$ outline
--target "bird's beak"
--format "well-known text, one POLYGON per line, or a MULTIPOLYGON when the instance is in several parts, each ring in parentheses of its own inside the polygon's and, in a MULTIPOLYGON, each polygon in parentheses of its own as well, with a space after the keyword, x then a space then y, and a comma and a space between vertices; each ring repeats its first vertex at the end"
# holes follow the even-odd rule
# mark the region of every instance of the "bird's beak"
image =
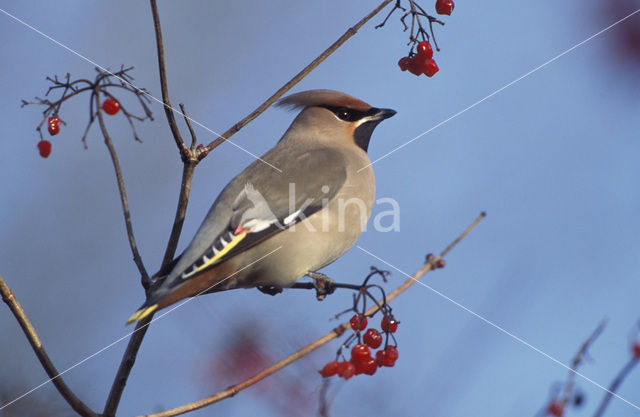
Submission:
POLYGON ((395 110, 389 109, 377 109, 377 113, 375 114, 375 118, 379 120, 383 120, 389 118, 393 116, 397 113, 395 110))

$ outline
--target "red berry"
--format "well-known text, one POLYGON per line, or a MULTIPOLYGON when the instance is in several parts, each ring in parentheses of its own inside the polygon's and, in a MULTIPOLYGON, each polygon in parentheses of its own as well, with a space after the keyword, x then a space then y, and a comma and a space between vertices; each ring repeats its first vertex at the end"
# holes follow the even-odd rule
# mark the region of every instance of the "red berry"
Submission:
POLYGON ((338 372, 339 365, 338 361, 334 360, 329 362, 319 371, 318 371, 322 377, 329 377, 337 374, 338 372))
POLYGON ((371 356, 370 350, 368 346, 364 344, 356 344, 351 351, 351 362, 363 362, 368 360, 371 356))
POLYGON ((437 0, 435 5, 436 11, 438 14, 445 15, 451 15, 452 12, 454 8, 454 4, 453 0, 437 0))
POLYGON ((367 320, 365 316, 361 314, 355 314, 350 320, 350 324, 351 328, 355 331, 360 330, 364 330, 367 326, 367 320))
POLYGON ((420 70, 417 66, 416 58, 415 56, 410 59, 408 70, 408 71, 417 76, 421 75, 422 74, 422 70, 420 70))
POLYGON ((400 68, 402 71, 405 71, 410 68, 409 67, 411 62, 411 58, 407 57, 402 57, 398 62, 398 64, 400 68))
POLYGON ((428 77, 432 77, 436 73, 440 70, 439 69, 436 63, 433 59, 420 59, 420 58, 416 60, 415 67, 423 74, 427 75, 428 77))
POLYGON ((384 349, 388 352, 388 354, 394 362, 398 359, 399 355, 397 348, 394 346, 388 346, 384 349))
POLYGON ((636 359, 640 359, 640 341, 636 342, 635 342, 632 348, 634 358, 636 359))
POLYGON ((59 133, 60 129, 59 125, 55 124, 49 124, 48 128, 48 132, 53 136, 59 133))
POLYGON ((363 341, 370 347, 375 349, 379 347, 382 343, 382 337, 381 335, 376 329, 370 328, 365 333, 363 337, 363 341))
POLYGON ((345 379, 349 379, 350 378, 356 373, 356 369, 354 364, 348 361, 338 362, 338 370, 337 372, 339 376, 345 379))
POLYGON ((428 59, 433 57, 433 50, 429 42, 427 41, 422 41, 420 42, 419 42, 416 48, 418 58, 419 57, 426 58, 428 59))
POLYGON ((547 414, 556 417, 561 417, 563 414, 564 409, 564 405, 562 402, 558 401, 553 401, 549 406, 547 410, 547 414))
POLYGON ((382 318, 381 325, 381 329, 386 332, 390 332, 392 333, 396 332, 398 325, 398 323, 393 316, 389 316, 389 318, 388 319, 386 315, 382 318))
POLYGON ((102 108, 107 114, 111 115, 115 115, 120 109, 120 105, 118 101, 112 98, 107 98, 103 103, 102 108))
POLYGON ((360 374, 365 373, 363 374, 373 375, 376 371, 378 366, 376 360, 371 357, 369 357, 366 361, 360 362, 358 362, 354 364, 356 369, 356 374, 360 374))
POLYGON ((52 146, 50 142, 47 140, 41 140, 37 145, 39 152, 41 157, 46 158, 50 155, 52 146))
POLYGON ((380 350, 376 352, 376 356, 375 360, 378 366, 380 367, 387 366, 385 367, 390 367, 394 366, 395 362, 395 361, 391 356, 387 350, 380 350))
POLYGON ((58 134, 60 130, 60 120, 57 116, 53 116, 48 119, 48 131, 52 136, 58 134))
POLYGON ((376 362, 378 366, 382 366, 393 367, 398 357, 398 353, 396 348, 392 346, 387 346, 387 348, 380 350, 376 353, 376 362))

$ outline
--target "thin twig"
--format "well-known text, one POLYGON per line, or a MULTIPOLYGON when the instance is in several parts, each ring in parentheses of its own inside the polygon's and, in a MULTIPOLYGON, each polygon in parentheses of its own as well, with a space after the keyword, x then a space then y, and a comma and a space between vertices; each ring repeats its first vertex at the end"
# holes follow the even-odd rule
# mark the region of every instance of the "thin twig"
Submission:
MULTIPOLYGON (((178 415, 204 407, 220 401, 226 398, 234 396, 241 391, 255 384, 265 378, 329 342, 334 339, 340 336, 350 327, 349 323, 343 323, 324 336, 311 343, 294 353, 243 381, 217 393, 208 397, 168 410, 156 413, 148 414, 140 417, 170 417, 178 415)), ((484 211, 475 219, 473 223, 469 226, 448 246, 442 251, 438 257, 426 261, 419 270, 387 296, 388 303, 412 285, 416 283, 426 273, 433 268, 434 263, 443 257, 454 247, 485 217, 484 211)), ((378 310, 378 306, 374 306, 365 313, 368 317, 373 314, 378 310)))
MULTIPOLYGON (((44 369, 58 391, 68 404, 80 415, 84 417, 97 417, 97 414, 92 410, 77 397, 66 384, 62 378, 46 352, 33 326, 18 301, 1 276, 0 277, 0 291, 3 300, 8 306, 17 320, 22 330, 44 369)), ((10 404, 2 404, 3 408, 10 404)))
POLYGON ((163 38, 156 0, 150 0, 151 9, 153 17, 156 40, 160 81, 165 113, 173 136, 183 160, 187 158, 184 154, 185 145, 178 128, 170 101, 167 83, 166 68, 165 64, 163 38))
POLYGON ((602 400, 602 401, 596 412, 594 413, 594 417, 601 417, 604 413, 613 395, 617 390, 621 383, 625 380, 627 376, 633 369, 640 360, 635 356, 631 356, 630 360, 625 364, 616 376, 611 384, 602 400))
POLYGON ((99 95, 97 86, 93 94, 95 99, 99 124, 107 147, 114 166, 125 222, 129 242, 133 255, 133 259, 143 279, 148 279, 148 275, 138 250, 133 230, 126 192, 122 173, 117 155, 103 118, 102 110, 99 105, 99 95))
POLYGON ((185 107, 183 103, 179 103, 180 108, 186 124, 190 133, 190 134, 192 140, 191 144, 191 148, 192 152, 195 151, 197 143, 197 137, 191 123, 191 120, 187 115, 185 107))
POLYGON ((289 81, 285 84, 256 109, 244 118, 235 124, 220 136, 207 145, 206 149, 210 152, 232 136, 257 117, 300 81, 335 51, 350 38, 355 35, 360 28, 393 0, 385 0, 357 23, 346 31, 341 37, 289 81))
POLYGON ((571 364, 571 370, 569 371, 563 392, 562 400, 563 407, 567 405, 572 399, 574 395, 574 388, 577 368, 587 357, 589 348, 602 333, 607 323, 607 319, 603 319, 601 322, 587 339, 583 343, 574 357, 571 364))

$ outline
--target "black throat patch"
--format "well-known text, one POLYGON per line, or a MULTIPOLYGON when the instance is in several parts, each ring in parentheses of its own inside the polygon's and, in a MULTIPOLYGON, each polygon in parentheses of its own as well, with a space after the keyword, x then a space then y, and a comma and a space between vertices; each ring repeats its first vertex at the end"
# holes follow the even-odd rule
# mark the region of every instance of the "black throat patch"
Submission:
POLYGON ((355 129, 354 134, 354 139, 356 144, 367 153, 370 140, 375 127, 383 120, 381 119, 378 120, 371 120, 361 124, 355 129))

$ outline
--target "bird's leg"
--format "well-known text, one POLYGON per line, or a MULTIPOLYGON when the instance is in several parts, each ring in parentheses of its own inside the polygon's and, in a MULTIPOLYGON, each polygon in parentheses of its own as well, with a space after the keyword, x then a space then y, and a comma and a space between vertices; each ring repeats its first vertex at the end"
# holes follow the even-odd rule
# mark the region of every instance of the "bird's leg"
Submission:
POLYGON ((274 286, 258 286, 257 289, 263 293, 274 296, 280 293, 284 290, 280 287, 274 286))
POLYGON ((324 274, 312 271, 310 271, 305 274, 310 277, 314 280, 314 286, 316 290, 316 297, 318 301, 322 301, 327 295, 331 294, 335 291, 336 287, 336 283, 324 274))

